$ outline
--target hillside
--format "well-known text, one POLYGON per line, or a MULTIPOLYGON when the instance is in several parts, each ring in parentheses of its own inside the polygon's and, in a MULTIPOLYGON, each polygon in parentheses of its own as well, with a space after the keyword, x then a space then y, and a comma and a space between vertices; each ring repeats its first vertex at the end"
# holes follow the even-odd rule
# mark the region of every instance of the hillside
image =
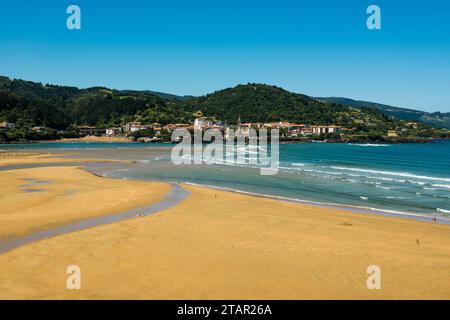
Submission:
POLYGON ((73 87, 48 85, 22 80, 11 80, 1 76, 0 81, 0 120, 13 122, 20 126, 45 126, 57 129, 65 129, 72 125, 94 125, 102 127, 118 125, 127 121, 140 120, 148 122, 157 122, 166 123, 187 121, 190 116, 179 111, 171 100, 165 99, 157 95, 146 92, 134 91, 121 91, 100 87, 96 87, 85 89, 80 89, 73 87))
POLYGON ((241 85, 212 93, 202 97, 193 98, 185 97, 181 99, 176 96, 165 94, 166 98, 160 94, 143 91, 124 90, 120 91, 102 87, 80 89, 73 87, 49 85, 21 80, 11 80, 2 76, 0 80, 0 119, 16 123, 20 126, 45 126, 57 129, 65 129, 73 125, 93 125, 101 127, 116 126, 131 121, 170 123, 191 122, 199 111, 206 116, 214 117, 232 124, 236 124, 239 117, 245 122, 289 121, 316 124, 339 124, 345 126, 352 126, 363 124, 384 126, 392 121, 388 118, 371 109, 357 110, 334 103, 320 102, 307 96, 290 92, 277 87, 260 84, 241 85))
POLYGON ((388 105, 376 103, 365 101, 356 100, 340 97, 318 97, 316 99, 321 101, 340 104, 354 107, 359 108, 363 107, 372 108, 379 110, 383 113, 387 115, 395 117, 399 119, 409 120, 414 121, 419 121, 434 127, 450 129, 450 113, 445 113, 437 112, 431 113, 423 111, 416 110, 396 107, 388 105))
POLYGON ((344 126, 355 126, 359 124, 379 125, 383 126, 390 124, 391 119, 372 109, 355 109, 335 103, 321 102, 305 95, 293 93, 278 87, 261 84, 247 84, 234 87, 215 92, 207 95, 189 100, 184 103, 184 109, 191 112, 200 111, 206 116, 213 117, 224 120, 231 124, 236 124, 239 116, 243 122, 259 122, 286 121, 313 124, 338 124, 344 126))
POLYGON ((405 121, 396 119, 383 113, 387 111, 372 104, 363 105, 355 104, 347 100, 323 101, 300 94, 290 92, 278 87, 262 84, 248 84, 222 90, 200 97, 181 97, 149 91, 117 90, 101 87, 81 89, 75 87, 51 85, 0 77, 0 123, 4 121, 15 123, 17 129, 6 131, 0 131, 0 141, 7 141, 53 139, 59 137, 75 137, 80 134, 77 126, 95 126, 99 128, 117 127, 132 121, 138 121, 148 124, 157 122, 163 125, 174 123, 192 123, 197 116, 202 115, 224 121, 228 125, 235 125, 240 117, 242 122, 275 122, 284 121, 314 125, 337 125, 347 128, 346 132, 358 140, 367 139, 378 141, 390 130, 394 129, 403 137, 447 137, 448 132, 435 130, 421 124, 412 126, 405 121), (36 126, 47 127, 43 132, 30 129, 36 126))

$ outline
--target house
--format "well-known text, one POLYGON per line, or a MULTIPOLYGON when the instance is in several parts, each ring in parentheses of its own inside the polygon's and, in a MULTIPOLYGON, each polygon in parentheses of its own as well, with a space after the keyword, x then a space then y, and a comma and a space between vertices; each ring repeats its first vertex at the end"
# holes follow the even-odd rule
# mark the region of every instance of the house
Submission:
POLYGON ((293 125, 289 122, 279 122, 278 124, 278 128, 288 128, 293 125))
POLYGON ((186 129, 186 130, 194 128, 193 127, 193 126, 189 124, 168 124, 163 127, 163 130, 165 130, 170 133, 173 131, 177 130, 186 129))
POLYGON ((327 125, 325 126, 311 126, 312 132, 317 135, 323 134, 340 133, 341 129, 341 127, 333 125, 327 125))
POLYGON ((110 128, 106 129, 106 135, 109 136, 113 136, 117 135, 122 134, 122 128, 121 128, 113 127, 115 128, 110 128))
POLYGON ((11 129, 15 129, 15 125, 14 123, 10 123, 5 121, 5 122, 0 123, 0 129, 7 130, 11 129))
POLYGON ((142 127, 142 123, 140 122, 130 122, 124 125, 124 131, 129 133, 145 129, 145 128, 142 127))
POLYGON ((415 129, 417 129, 419 127, 419 123, 415 122, 409 122, 405 124, 406 126, 411 127, 415 129))
POLYGON ((390 137, 397 137, 398 135, 396 130, 388 130, 387 136, 390 137))
POLYGON ((161 135, 162 129, 162 127, 158 126, 160 127, 151 127, 154 131, 155 135, 161 135))
POLYGON ((292 124, 289 122, 274 122, 270 123, 264 123, 262 126, 263 128, 268 129, 279 129, 283 128, 288 129, 292 124))
POLYGON ((313 135, 313 132, 311 128, 306 128, 301 131, 302 135, 306 136, 309 135, 313 135))
POLYGON ((202 118, 196 118, 194 122, 194 129, 198 129, 201 130, 207 128, 208 128, 214 125, 214 121, 209 119, 205 117, 200 117, 202 118))
POLYGON ((288 128, 288 136, 297 136, 305 134, 302 132, 306 129, 306 125, 304 124, 290 124, 290 126, 288 128))
POLYGON ((91 126, 81 126, 77 127, 81 135, 94 135, 96 136, 103 135, 106 133, 106 129, 102 129, 91 126))
POLYGON ((37 127, 33 127, 32 130, 36 132, 40 132, 38 133, 45 131, 46 129, 46 127, 40 126, 35 126, 37 127))
POLYGON ((250 130, 252 127, 252 123, 241 123, 243 124, 239 124, 237 129, 236 132, 236 136, 241 135, 245 137, 248 137, 250 134, 250 130))
POLYGON ((278 126, 279 124, 275 122, 276 123, 265 123, 263 124, 263 128, 268 129, 274 129, 278 128, 278 126))

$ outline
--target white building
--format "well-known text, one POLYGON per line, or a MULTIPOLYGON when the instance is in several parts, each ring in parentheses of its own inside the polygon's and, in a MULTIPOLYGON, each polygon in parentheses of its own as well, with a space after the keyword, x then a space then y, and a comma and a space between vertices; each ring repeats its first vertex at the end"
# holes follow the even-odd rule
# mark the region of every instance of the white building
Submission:
POLYGON ((125 132, 134 132, 145 129, 141 122, 130 122, 126 124, 124 128, 125 130, 125 132))
POLYGON ((15 125, 14 123, 10 123, 5 121, 5 122, 0 123, 0 128, 5 129, 15 129, 15 125))
POLYGON ((32 130, 38 132, 42 132, 46 130, 46 127, 40 126, 35 126, 37 127, 33 127, 32 130))
POLYGON ((194 122, 194 129, 198 129, 200 130, 206 128, 212 127, 214 125, 214 121, 210 120, 205 117, 200 117, 202 118, 196 118, 194 122))
POLYGON ((120 128, 110 128, 106 129, 106 135, 109 136, 114 136, 122 133, 122 129, 120 128))
POLYGON ((331 126, 311 126, 311 127, 313 134, 318 134, 316 135, 325 134, 336 133, 340 133, 341 127, 333 125, 329 125, 331 126))

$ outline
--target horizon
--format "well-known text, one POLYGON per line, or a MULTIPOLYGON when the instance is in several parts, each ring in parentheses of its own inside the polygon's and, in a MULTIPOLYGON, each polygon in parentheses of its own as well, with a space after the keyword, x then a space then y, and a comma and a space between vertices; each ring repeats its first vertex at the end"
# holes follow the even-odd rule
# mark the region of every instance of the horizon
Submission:
POLYGON ((74 2, 47 0, 29 4, 24 1, 4 4, 0 14, 0 40, 3 45, 0 54, 0 70, 10 78, 80 88, 99 86, 122 90, 146 90, 182 96, 200 96, 240 84, 257 83, 272 85, 313 97, 340 97, 429 112, 450 112, 450 65, 448 61, 450 42, 450 27, 446 13, 450 10, 450 4, 440 0, 429 3, 423 1, 390 3, 385 0, 374 1, 381 9, 381 30, 369 30, 366 26, 366 9, 373 1, 351 1, 344 4, 321 0, 314 4, 285 0, 273 5, 268 1, 241 3, 237 0, 212 3, 202 0, 186 3, 178 0, 144 3, 136 0, 127 2, 127 6, 104 1, 90 2, 83 0, 74 2), (66 26, 67 8, 71 3, 81 7, 81 30, 68 30, 66 26))

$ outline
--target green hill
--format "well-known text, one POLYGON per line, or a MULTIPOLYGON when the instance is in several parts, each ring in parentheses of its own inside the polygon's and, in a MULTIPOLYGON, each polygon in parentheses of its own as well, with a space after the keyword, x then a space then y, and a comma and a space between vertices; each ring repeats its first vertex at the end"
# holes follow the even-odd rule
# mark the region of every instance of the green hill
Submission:
POLYGON ((216 117, 234 125, 240 117, 243 122, 259 122, 286 121, 313 124, 337 124, 345 126, 354 126, 359 124, 378 125, 384 125, 391 122, 390 118, 372 109, 355 109, 335 103, 321 102, 305 95, 293 93, 278 87, 261 84, 247 84, 234 87, 215 92, 202 97, 195 98, 184 102, 184 109, 192 112, 201 111, 205 116, 216 117))
MULTIPOLYGON (((149 91, 117 90, 101 87, 94 87, 86 89, 79 89, 75 87, 51 85, 0 77, 0 122, 5 121, 16 123, 17 129, 7 134, 1 132, 0 139, 11 141, 19 139, 36 140, 44 137, 29 129, 35 126, 43 126, 50 129, 42 135, 49 139, 58 135, 76 135, 75 126, 87 125, 102 128, 119 126, 131 121, 140 121, 144 123, 192 123, 198 114, 222 120, 231 125, 236 124, 239 118, 244 122, 272 122, 285 121, 315 125, 322 124, 335 124, 349 129, 353 136, 365 136, 377 139, 385 135, 388 130, 394 129, 403 136, 413 137, 421 135, 427 137, 436 136, 436 132, 423 125, 413 126, 391 116, 407 119, 416 120, 420 112, 406 109, 394 109, 375 104, 355 102, 347 99, 337 98, 314 98, 304 95, 290 92, 279 87, 262 84, 248 84, 222 90, 200 97, 182 97, 149 91)), ((439 131, 439 137, 448 133, 439 131)), ((427 116, 422 112, 421 119, 427 116)))
POLYGON ((21 80, 11 80, 2 76, 0 80, 0 118, 16 123, 20 126, 46 126, 57 129, 64 129, 73 125, 94 125, 102 127, 119 125, 129 121, 158 122, 163 124, 193 121, 195 112, 201 111, 205 116, 215 117, 231 124, 236 123, 239 117, 246 122, 289 121, 316 124, 339 124, 345 126, 353 126, 357 124, 382 125, 391 122, 389 118, 371 109, 355 109, 334 103, 321 102, 307 96, 289 92, 278 87, 260 84, 240 85, 200 97, 180 97, 147 91, 117 90, 101 87, 94 87, 86 89, 80 89, 73 87, 49 85, 21 80))
POLYGON ((100 87, 96 87, 85 89, 80 89, 73 87, 48 85, 20 80, 11 80, 1 76, 0 81, 0 120, 5 120, 16 123, 20 126, 45 126, 57 129, 64 129, 72 125, 79 125, 114 126, 129 121, 137 120, 166 123, 187 121, 191 115, 182 113, 172 101, 151 93, 138 91, 121 91, 100 87))
POLYGON ((337 103, 358 108, 364 107, 373 108, 379 110, 383 113, 387 115, 395 117, 400 119, 423 122, 424 123, 434 127, 450 129, 450 113, 446 113, 436 112, 433 113, 405 108, 401 108, 383 104, 376 103, 365 101, 354 100, 346 98, 338 97, 321 97, 319 98, 315 98, 321 101, 333 103, 337 103))

